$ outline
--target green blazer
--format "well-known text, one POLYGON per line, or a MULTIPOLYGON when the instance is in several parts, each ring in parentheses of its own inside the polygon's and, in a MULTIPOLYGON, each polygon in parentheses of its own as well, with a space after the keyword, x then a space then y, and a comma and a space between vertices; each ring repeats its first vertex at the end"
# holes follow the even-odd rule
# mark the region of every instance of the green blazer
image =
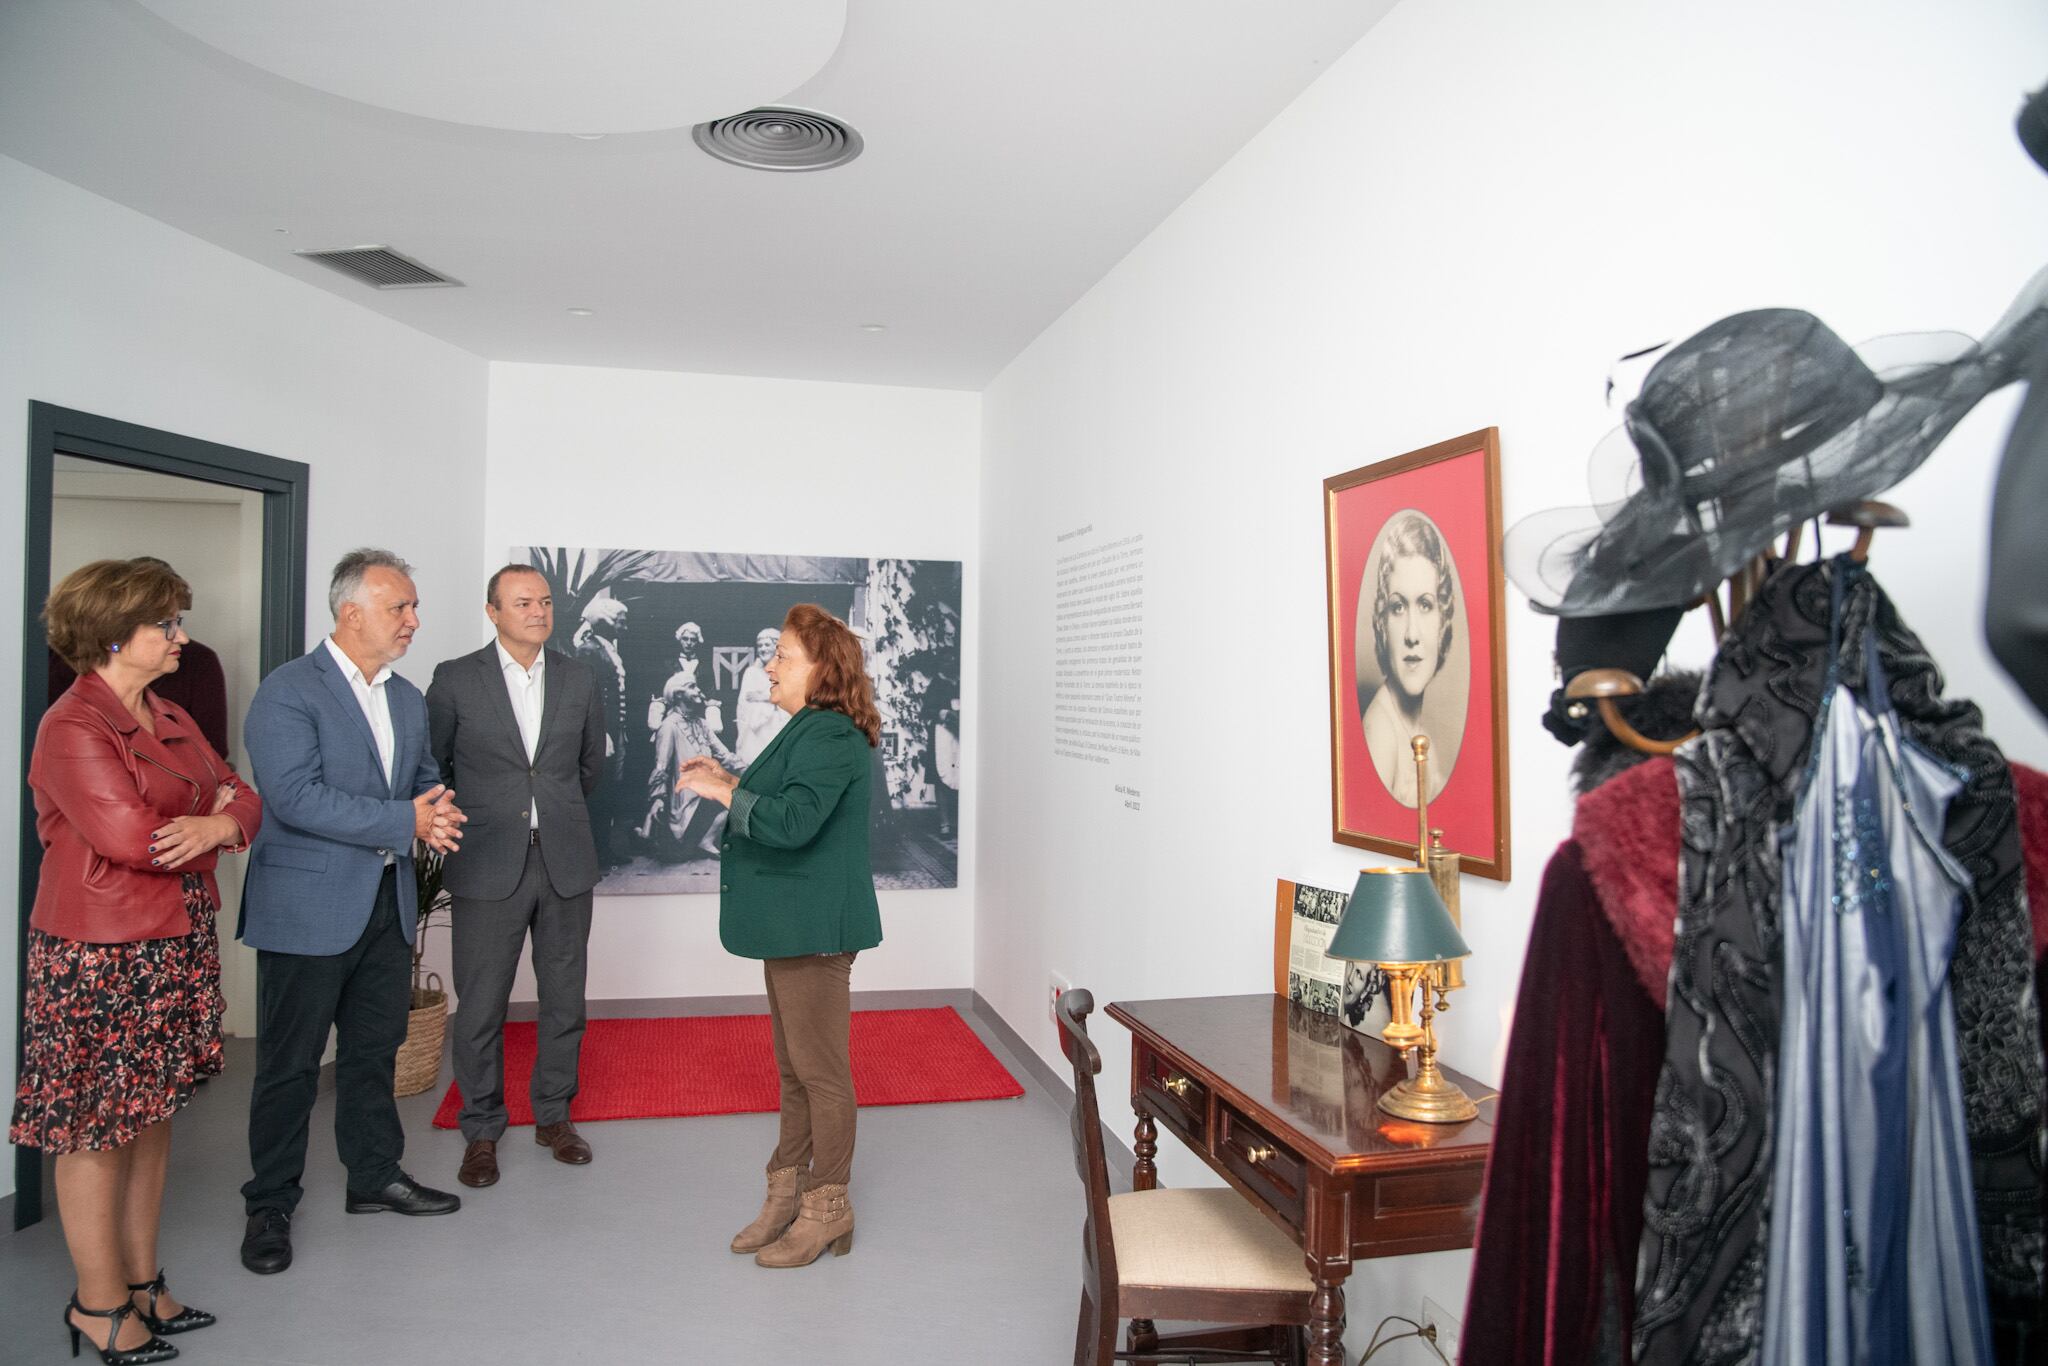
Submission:
POLYGON ((871 756, 866 737, 842 712, 807 707, 796 713, 746 770, 733 796, 721 857, 720 938, 725 948, 734 955, 762 959, 857 951, 876 946, 883 939, 870 861, 871 756))

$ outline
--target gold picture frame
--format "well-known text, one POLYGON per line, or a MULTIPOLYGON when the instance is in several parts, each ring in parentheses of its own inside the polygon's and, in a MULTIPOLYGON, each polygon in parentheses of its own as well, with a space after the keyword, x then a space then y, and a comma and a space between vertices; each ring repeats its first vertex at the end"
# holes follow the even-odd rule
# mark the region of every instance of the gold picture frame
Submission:
POLYGON ((1330 667, 1332 838, 1337 843, 1413 858, 1419 780, 1410 743, 1417 733, 1431 739, 1427 798, 1432 822, 1470 873, 1502 881, 1510 878, 1510 798, 1498 428, 1489 427, 1330 477, 1323 482, 1330 667))

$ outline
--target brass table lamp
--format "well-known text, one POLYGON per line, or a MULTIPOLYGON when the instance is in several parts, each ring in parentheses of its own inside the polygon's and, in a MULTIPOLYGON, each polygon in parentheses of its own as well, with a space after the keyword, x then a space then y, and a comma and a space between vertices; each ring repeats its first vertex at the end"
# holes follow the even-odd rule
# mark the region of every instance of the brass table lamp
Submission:
MULTIPOLYGON (((1442 830, 1432 830, 1429 823, 1428 802, 1429 783, 1428 762, 1430 743, 1427 737, 1418 735, 1410 743, 1417 774, 1418 866, 1428 869, 1454 925, 1462 931, 1460 896, 1461 855, 1443 848, 1442 830)), ((1451 961, 1442 964, 1443 984, 1446 991, 1454 991, 1465 986, 1461 962, 1451 961)))
POLYGON ((1431 1123, 1459 1123, 1476 1116, 1476 1104, 1437 1066, 1434 1015, 1445 1006, 1447 965, 1470 952, 1425 867, 1362 869, 1340 923, 1325 951, 1331 957, 1375 964, 1388 976, 1391 1019, 1381 1037, 1402 1052, 1419 1049, 1417 1073, 1380 1097, 1379 1108, 1402 1118, 1431 1123), (1416 1017, 1415 996, 1420 988, 1419 1022, 1416 1017))

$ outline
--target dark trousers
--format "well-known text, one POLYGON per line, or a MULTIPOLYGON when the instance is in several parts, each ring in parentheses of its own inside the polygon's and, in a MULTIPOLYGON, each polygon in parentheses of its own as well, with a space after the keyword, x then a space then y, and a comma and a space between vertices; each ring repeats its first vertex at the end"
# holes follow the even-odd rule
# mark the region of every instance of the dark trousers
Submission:
POLYGON ((454 1071, 464 1101, 459 1123, 466 1140, 499 1139, 508 1125, 504 1096, 503 1027, 516 970, 529 933, 538 994, 538 1049, 529 1092, 537 1125, 565 1122, 578 1087, 580 1047, 586 1026, 585 983, 593 897, 589 891, 568 899, 557 895, 549 881, 540 846, 529 845, 521 878, 511 897, 496 901, 456 897, 452 916, 453 974, 459 1007, 452 1021, 454 1071))
POLYGON ((377 1191, 397 1178, 405 1140, 393 1093, 395 1056, 406 1034, 410 1004, 411 950, 400 929, 394 868, 386 870, 367 924, 355 945, 339 955, 317 956, 261 951, 258 960, 259 1027, 257 1068, 250 1105, 249 1138, 253 1176, 242 1188, 248 1213, 268 1207, 293 1212, 301 1197, 310 1116, 317 1094, 321 1058, 332 1027, 337 1033, 335 1130, 338 1153, 348 1172, 348 1190, 377 1191))
POLYGON ((857 1110, 850 1063, 850 974, 856 954, 840 953, 764 960, 764 974, 771 1015, 773 1048, 780 1074, 781 1090, 778 1145, 767 1166, 770 1172, 790 1166, 808 1170, 806 1186, 845 1185, 849 1180, 855 1141, 857 1110))

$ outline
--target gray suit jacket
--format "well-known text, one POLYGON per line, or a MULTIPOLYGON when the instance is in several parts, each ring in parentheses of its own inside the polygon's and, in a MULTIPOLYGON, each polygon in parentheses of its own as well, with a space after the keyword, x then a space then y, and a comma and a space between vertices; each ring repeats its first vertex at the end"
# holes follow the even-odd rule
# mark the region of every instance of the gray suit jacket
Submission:
POLYGON ((467 821, 460 849, 445 861, 445 885, 457 897, 499 901, 515 891, 525 864, 532 803, 538 803, 540 847, 550 883, 558 896, 576 897, 593 888, 601 873, 585 800, 602 776, 605 759, 605 719, 594 677, 584 664, 553 650, 545 650, 543 715, 534 761, 529 763, 494 643, 437 667, 426 696, 432 752, 467 821))

